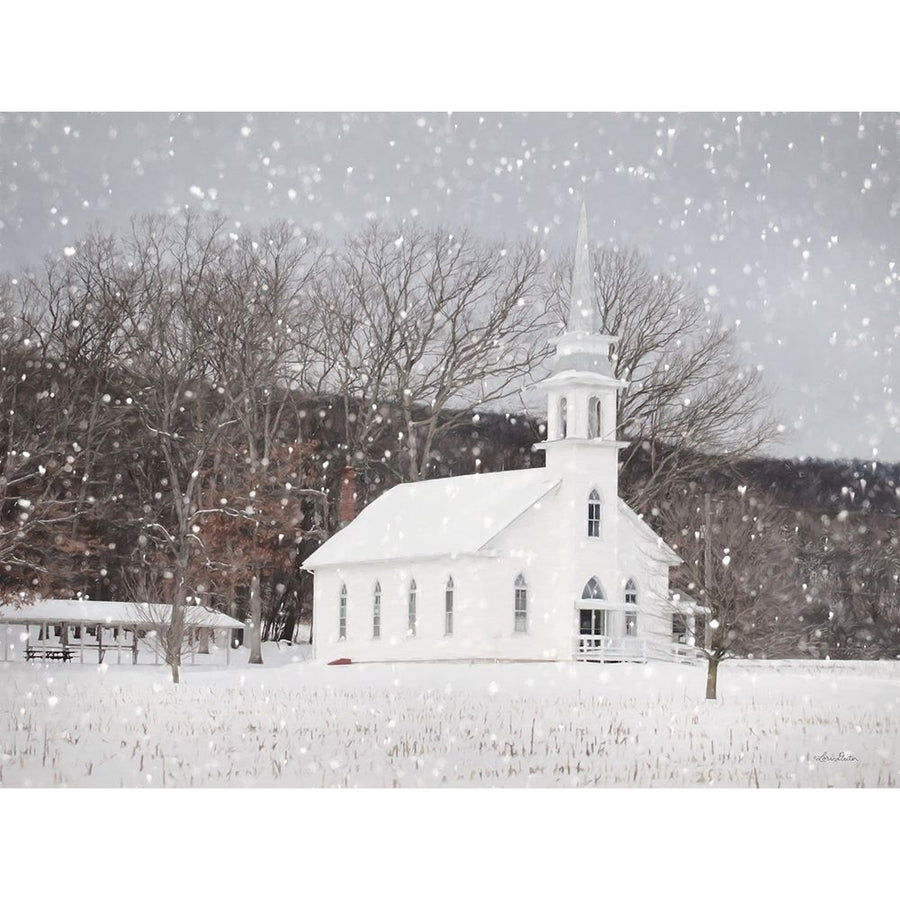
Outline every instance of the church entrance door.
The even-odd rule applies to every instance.
[[[580,636],[580,650],[583,651],[601,647],[607,632],[607,611],[600,609],[589,609],[581,608],[579,612]]]

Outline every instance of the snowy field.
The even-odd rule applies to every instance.
[[[0,662],[0,783],[4,787],[577,787],[895,787],[900,781],[900,663],[729,662],[720,667],[718,702],[704,701],[705,668],[666,664],[375,664],[332,667],[305,660],[306,646],[264,646],[265,667],[247,665],[246,650],[235,652],[230,668],[185,665],[181,685],[172,685],[166,667],[39,662]]]

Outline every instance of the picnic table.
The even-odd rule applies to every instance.
[[[51,659],[69,661],[73,658],[73,651],[68,647],[61,646],[51,647],[42,647],[26,646],[26,660],[39,659]]]

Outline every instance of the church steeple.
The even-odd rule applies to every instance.
[[[566,326],[566,331],[570,333],[578,332],[593,333],[596,329],[596,316],[593,298],[589,243],[588,242],[586,206],[582,202],[570,292],[570,303]]]
[[[556,340],[556,352],[551,375],[543,384],[548,393],[548,422],[546,443],[565,441],[588,441],[609,446],[616,443],[616,392],[627,384],[615,378],[610,359],[610,348],[617,341],[616,337],[599,333],[588,237],[586,208],[582,203],[577,236],[567,318],[563,334]]]

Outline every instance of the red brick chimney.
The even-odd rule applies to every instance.
[[[341,482],[339,516],[339,527],[343,528],[356,517],[357,509],[356,474],[352,467],[346,465],[341,474]]]

